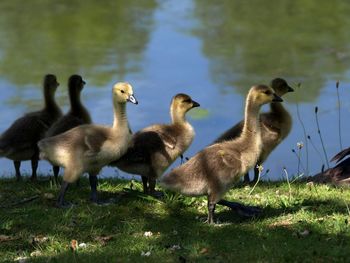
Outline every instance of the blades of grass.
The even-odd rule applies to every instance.
[[[285,166],[283,169],[283,170],[285,174],[287,182],[289,189],[289,202],[291,201],[292,195],[291,184],[290,184],[288,172],[287,171]]]

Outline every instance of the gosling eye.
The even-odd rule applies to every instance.
[[[191,103],[193,101],[189,98],[184,100],[182,101],[186,103]]]
[[[269,90],[268,90],[264,92],[266,95],[271,95],[273,93]]]
[[[123,90],[119,90],[122,92],[120,93],[125,93],[125,91]]]

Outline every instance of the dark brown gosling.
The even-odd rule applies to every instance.
[[[133,94],[133,90],[130,84],[122,82],[115,84],[112,90],[114,111],[113,127],[90,124],[81,125],[61,134],[41,140],[38,144],[40,151],[40,157],[49,161],[54,165],[65,167],[63,181],[57,203],[59,207],[65,206],[64,197],[66,191],[69,184],[75,181],[85,172],[89,173],[89,178],[91,189],[91,200],[97,203],[97,175],[104,166],[121,157],[127,150],[132,136],[129,131],[129,126],[126,114],[126,104],[128,101],[136,104],[138,103]]]
[[[62,117],[54,123],[46,133],[46,137],[50,137],[55,136],[71,129],[77,126],[85,124],[91,124],[91,119],[90,115],[88,111],[81,102],[80,96],[86,82],[82,78],[81,76],[77,75],[71,75],[68,81],[68,87],[70,103],[70,110]],[[53,166],[54,177],[57,183],[58,180],[59,166]]]
[[[285,108],[282,103],[278,102],[272,102],[270,105],[270,111],[265,113],[260,114],[261,133],[263,146],[262,147],[262,151],[258,159],[257,164],[261,164],[264,163],[273,150],[287,137],[291,130],[292,126],[292,118],[288,111]],[[275,92],[277,96],[281,97],[285,95],[286,93],[295,91],[288,84],[284,79],[280,78],[276,78],[271,81],[271,86]],[[236,138],[241,134],[243,127],[244,122],[243,120],[222,134],[219,138],[214,141],[214,143],[222,142],[228,140]],[[259,172],[257,166],[258,165],[254,165],[254,182],[258,181],[258,176]],[[247,172],[244,179],[245,182],[250,182],[249,175]]]
[[[20,169],[21,161],[31,160],[32,172],[31,180],[35,180],[37,176],[37,171],[39,156],[39,151],[37,145],[38,141],[44,137],[46,132],[54,122],[58,120],[62,115],[62,113],[55,101],[55,94],[56,90],[59,85],[55,75],[48,74],[44,77],[43,84],[43,89],[45,105],[43,109],[39,111],[29,113],[14,121],[10,127],[0,136],[0,156],[13,160],[15,168],[17,181],[21,179],[21,174]]]
[[[234,139],[215,144],[207,147],[199,152],[187,162],[168,173],[161,178],[161,183],[164,187],[181,193],[185,195],[196,196],[207,195],[208,199],[208,223],[213,223],[214,212],[216,204],[220,201],[222,197],[232,186],[236,182],[250,169],[255,165],[261,153],[262,143],[259,119],[259,112],[262,105],[268,103],[275,101],[282,101],[282,99],[276,95],[272,88],[264,85],[258,85],[251,88],[246,99],[244,121],[242,132],[240,136]]]
[[[116,161],[109,165],[117,167],[125,172],[142,176],[143,186],[144,193],[153,195],[157,194],[155,190],[156,179],[160,177],[169,166],[181,155],[185,152],[192,142],[195,135],[194,129],[186,119],[186,113],[191,109],[200,105],[189,96],[185,94],[177,94],[172,100],[170,107],[171,124],[158,124],[147,127],[139,131],[133,136],[131,145],[126,154]]]

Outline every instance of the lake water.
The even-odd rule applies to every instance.
[[[87,81],[82,98],[84,103],[89,109],[95,123],[110,124],[112,120],[111,87],[116,81],[129,81],[133,86],[139,105],[128,105],[128,115],[131,127],[135,131],[154,123],[169,123],[169,105],[172,96],[180,92],[187,93],[201,104],[201,109],[191,111],[188,118],[196,130],[196,138],[185,156],[191,156],[210,143],[225,130],[242,119],[245,96],[251,85],[268,82],[275,77],[284,77],[295,89],[298,82],[302,84],[296,92],[285,96],[285,104],[293,116],[294,126],[288,138],[271,154],[264,167],[271,170],[266,178],[275,180],[285,176],[282,169],[285,165],[290,175],[298,173],[298,163],[296,155],[291,151],[299,141],[306,143],[302,127],[297,117],[297,105],[306,130],[321,155],[308,143],[308,163],[306,159],[306,146],[301,151],[300,172],[317,173],[325,162],[315,122],[314,107],[319,106],[319,120],[327,154],[329,159],[340,150],[338,131],[338,106],[335,83],[340,82],[342,148],[350,146],[350,125],[347,119],[350,112],[350,18],[350,4],[345,1],[276,1],[233,1],[229,0],[213,1],[208,0],[148,1],[129,0],[121,1],[64,1],[35,0],[29,1],[8,0],[0,2],[0,111],[0,132],[4,131],[16,118],[27,112],[39,109],[42,104],[41,79],[47,72],[56,74],[61,84],[57,93],[57,100],[64,110],[69,109],[66,84],[69,75],[79,73]],[[12,160],[0,159],[1,176],[15,176]],[[51,168],[47,162],[40,162],[38,170],[46,174]],[[113,176],[117,174],[114,169],[104,168],[102,176]],[[30,162],[23,162],[22,171],[30,173]],[[126,176],[119,171],[119,176]],[[174,165],[180,164],[178,159]]]

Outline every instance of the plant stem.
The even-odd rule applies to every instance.
[[[249,195],[251,195],[258,183],[260,181],[262,169],[258,169],[258,177],[252,189],[249,193]],[[269,171],[269,169],[268,169],[265,174],[267,174]]]
[[[336,88],[338,104],[338,132],[339,136],[340,150],[342,150],[343,149],[342,144],[341,127],[341,105],[339,93],[339,81],[337,81],[336,84]]]
[[[324,163],[324,160],[321,153],[317,147],[315,145],[312,140],[310,135],[308,135],[308,139],[309,139],[311,144],[313,148],[317,153],[319,157],[320,158],[322,163]]]
[[[302,127],[303,131],[305,144],[306,150],[306,172],[305,170],[307,177],[309,174],[309,157],[308,144],[306,130],[305,126],[301,118],[300,112],[299,109],[299,104],[297,101],[296,106],[297,116],[300,123]],[[298,92],[300,88],[301,87],[301,83],[298,83],[297,88],[298,86]],[[300,93],[296,93],[298,94]]]
[[[299,172],[299,164],[300,166],[303,170],[305,173],[305,168],[301,161],[300,157],[298,155],[294,149],[292,149],[292,151],[298,160],[298,174]]]
[[[327,155],[324,144],[320,129],[320,127],[318,117],[318,108],[316,105],[315,109],[315,113],[316,121],[318,132],[320,139],[322,147],[326,162],[328,170],[330,168]]]

